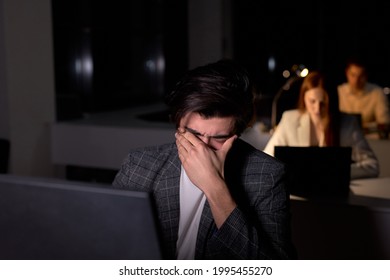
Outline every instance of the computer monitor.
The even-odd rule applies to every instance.
[[[352,147],[313,147],[275,146],[275,157],[286,164],[286,168],[290,194],[305,197],[330,197],[347,198],[350,192],[350,179],[351,159]]]
[[[0,174],[0,259],[25,260],[68,260],[77,260],[86,259],[90,260],[159,259],[163,258],[159,237],[159,230],[151,193],[115,189],[108,185],[70,181],[58,179],[40,178]]]

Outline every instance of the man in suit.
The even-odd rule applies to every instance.
[[[286,189],[284,165],[240,139],[240,135],[251,123],[254,117],[253,88],[247,73],[242,67],[230,60],[222,60],[217,62],[198,67],[187,73],[165,100],[171,111],[171,119],[177,126],[176,142],[154,147],[147,147],[136,149],[130,152],[113,182],[114,187],[134,190],[149,191],[153,193],[157,209],[166,259],[288,259],[296,256],[291,242],[289,196]]]
[[[339,105],[340,111],[352,114],[360,114],[363,128],[366,132],[375,131],[379,129],[389,129],[390,123],[390,110],[388,98],[384,93],[383,88],[376,84],[368,82],[367,77],[368,77],[366,63],[361,59],[356,57],[352,57],[346,62],[345,73],[347,81],[339,85],[338,84]]]

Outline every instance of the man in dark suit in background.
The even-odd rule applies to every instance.
[[[275,159],[256,149],[238,137],[251,123],[254,118],[254,102],[253,88],[247,72],[235,62],[228,60],[222,60],[190,70],[166,97],[166,102],[171,111],[171,119],[176,125],[176,142],[155,147],[147,147],[136,149],[130,152],[113,182],[114,187],[153,192],[156,205],[167,259],[284,259],[295,258],[295,253],[291,242],[289,197],[285,183],[285,166]]]

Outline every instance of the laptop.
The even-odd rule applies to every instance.
[[[350,191],[351,159],[352,147],[304,147],[282,146],[275,146],[274,156],[286,164],[287,177],[289,182],[289,186],[290,194],[305,197],[333,197],[346,198]]]
[[[155,260],[163,258],[160,236],[153,201],[150,193],[115,189],[108,185],[43,178],[16,176],[0,174],[0,259],[25,260],[147,260]]]

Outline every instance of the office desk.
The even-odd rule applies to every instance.
[[[390,259],[390,177],[385,178],[355,180],[351,182],[351,192],[348,198],[343,200],[333,199],[306,199],[291,195],[292,227],[292,234],[294,243],[298,251],[299,259]]]
[[[139,147],[157,145],[174,141],[175,128],[173,124],[166,122],[150,121],[142,119],[139,116],[143,114],[158,112],[167,109],[162,103],[148,106],[111,112],[95,113],[83,119],[63,122],[54,123],[51,127],[51,159],[53,164],[61,166],[65,166],[69,165],[74,166],[87,167],[118,170],[130,149]]]

